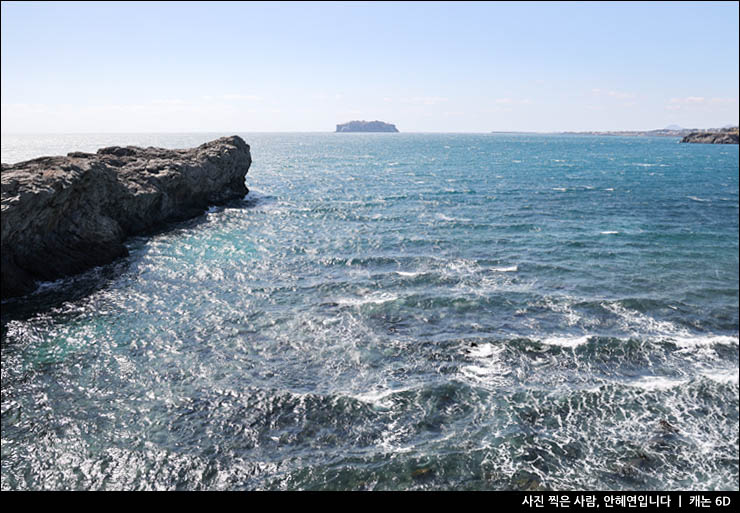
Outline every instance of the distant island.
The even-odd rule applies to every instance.
[[[376,120],[374,121],[355,120],[347,123],[336,125],[336,133],[355,132],[399,132],[395,125]]]
[[[681,141],[683,143],[694,143],[717,144],[739,144],[740,136],[738,127],[732,127],[716,130],[700,131],[692,132],[684,137]]]

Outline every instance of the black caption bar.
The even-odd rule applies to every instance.
[[[740,501],[740,491],[715,492],[687,491],[604,492],[572,491],[568,492],[552,491],[459,491],[452,490],[408,491],[342,491],[238,491],[214,492],[206,491],[184,492],[142,493],[121,491],[90,493],[64,492],[13,492],[19,498],[34,496],[57,500],[72,499],[78,504],[88,498],[101,500],[112,494],[119,503],[145,501],[150,509],[159,502],[170,511],[180,503],[192,507],[201,501],[204,506],[213,509],[214,501],[254,497],[268,500],[272,510],[279,506],[296,507],[295,511],[301,511],[311,502],[324,505],[331,504],[334,510],[354,512],[360,499],[364,509],[392,504],[395,509],[404,502],[411,506],[407,513],[421,513],[434,512],[461,513],[468,510],[492,513],[515,511],[521,512],[554,511],[572,512],[589,510],[598,512],[650,510],[655,511],[680,510],[685,512],[736,511]],[[481,510],[480,504],[488,506]]]
[[[736,510],[738,502],[738,491],[718,492],[662,492],[658,491],[640,492],[616,492],[515,492],[516,497],[506,497],[507,506],[521,510],[528,510],[532,511],[545,509],[552,510],[598,510],[602,511],[621,510],[674,510],[679,509],[689,511]]]

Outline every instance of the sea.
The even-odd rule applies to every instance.
[[[1,489],[370,490],[737,490],[739,486],[738,145],[680,144],[678,138],[558,135],[401,133],[397,134],[244,133],[254,161],[246,179],[250,194],[161,231],[128,239],[129,256],[75,277],[42,284],[31,296],[2,302]],[[2,135],[2,163],[120,144],[188,148],[227,134],[152,134]]]

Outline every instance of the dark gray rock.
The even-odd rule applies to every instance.
[[[38,280],[51,280],[81,272],[95,266],[106,264],[128,253],[123,241],[129,236],[158,228],[168,222],[183,220],[200,214],[210,205],[242,197],[248,193],[245,177],[251,164],[250,148],[238,135],[219,139],[188,150],[173,150],[157,148],[113,147],[100,149],[96,154],[73,152],[64,157],[43,157],[11,165],[2,164],[1,211],[1,294],[3,299],[26,294],[34,290]]]
[[[740,142],[740,138],[737,127],[733,128],[715,131],[705,131],[693,132],[685,136],[681,141],[683,143],[694,143],[717,144],[737,144]]]

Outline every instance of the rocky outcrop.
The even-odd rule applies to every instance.
[[[336,132],[399,132],[395,125],[378,121],[362,121],[352,121],[342,124],[337,124],[336,128]]]
[[[734,128],[726,129],[715,131],[693,132],[685,136],[681,141],[683,143],[696,143],[719,144],[739,144],[740,138],[737,127]]]
[[[34,290],[38,280],[51,280],[81,272],[92,267],[105,264],[128,253],[123,241],[131,235],[155,229],[168,222],[186,219],[200,214],[210,205],[242,197],[248,193],[244,179],[251,164],[250,148],[238,135],[219,139],[188,150],[108,146],[93,153],[72,152],[65,157],[44,157],[11,165],[2,164],[1,211],[1,290],[3,299],[26,294]]]

